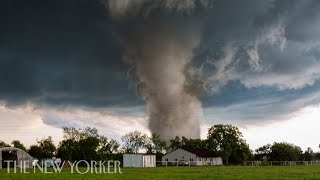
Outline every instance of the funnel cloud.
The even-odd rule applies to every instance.
[[[113,16],[121,23],[128,25],[129,30],[124,33],[124,39],[125,53],[123,57],[124,62],[128,65],[130,73],[134,76],[138,94],[146,102],[146,111],[148,115],[149,127],[152,133],[157,133],[164,139],[168,140],[176,136],[184,136],[190,138],[200,138],[200,121],[202,118],[202,105],[196,92],[190,88],[194,86],[187,85],[192,81],[186,74],[194,56],[193,52],[200,40],[199,31],[199,20],[193,21],[189,16],[197,6],[207,6],[207,1],[194,1],[168,0],[151,2],[142,0],[116,1],[110,0],[108,6]],[[159,13],[165,14],[161,17],[153,15]],[[166,16],[166,12],[171,13],[171,16]]]

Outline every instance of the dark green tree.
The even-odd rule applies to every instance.
[[[306,161],[310,161],[315,159],[315,154],[311,148],[309,146],[307,149],[303,154],[303,160]]]
[[[238,163],[242,162],[246,160],[247,160],[251,153],[249,147],[243,137],[242,134],[237,127],[230,125],[226,125],[218,124],[220,125],[215,125],[210,128],[209,127],[207,143],[208,149],[222,156],[226,164],[228,164],[230,159],[231,161],[229,162]]]
[[[182,140],[182,148],[188,148],[203,149],[207,149],[207,142],[206,140],[198,139],[188,139],[183,137]]]
[[[293,144],[291,144],[286,142],[282,142],[278,143],[276,142],[272,145],[271,149],[270,160],[273,161],[297,161],[301,159],[302,152],[301,148]]]
[[[120,145],[116,140],[112,139],[109,140],[108,138],[104,136],[100,136],[99,143],[99,152],[102,154],[106,155],[110,155],[114,153],[117,153],[119,149]]]
[[[99,145],[99,137],[98,130],[95,128],[86,127],[86,128],[81,131],[80,132],[80,138],[79,142],[81,153],[82,151],[83,158],[84,160],[88,160],[89,161],[95,159],[93,160],[97,160],[98,158],[97,152]]]
[[[270,144],[269,144],[262,146],[255,150],[255,159],[258,160],[269,160],[270,158],[271,153],[271,149],[272,145]]]
[[[97,129],[95,128],[86,127],[85,129],[80,129],[64,127],[63,130],[63,135],[64,139],[60,142],[58,147],[57,156],[65,160],[70,160],[74,161],[79,160],[94,160],[98,159],[97,151],[99,144],[99,135]]]
[[[176,138],[170,140],[170,146],[169,147],[170,151],[173,151],[182,147],[182,143],[179,136],[174,137]]]
[[[36,142],[38,142],[38,146],[41,150],[41,157],[40,157],[41,159],[46,158],[50,158],[55,156],[56,148],[54,144],[51,136],[47,137],[49,138],[45,138],[39,141]]]
[[[81,155],[83,154],[79,143],[81,136],[81,132],[80,134],[81,129],[77,129],[72,127],[64,127],[63,130],[63,137],[64,139],[60,142],[59,143],[57,150],[57,157],[59,157],[64,160],[75,161],[81,159],[82,159],[83,156]]]
[[[58,157],[64,160],[75,161],[81,159],[82,155],[82,152],[80,148],[79,142],[71,139],[63,139],[59,144],[57,150],[57,157]]]
[[[64,138],[59,144],[57,152],[57,156],[65,160],[69,160],[73,161],[80,160],[93,160],[108,159],[110,154],[117,152],[119,147],[119,143],[112,139],[108,140],[108,138],[104,136],[99,135],[98,130],[94,128],[87,127],[83,129],[70,128],[66,127],[63,130],[63,136]]]
[[[18,140],[13,140],[11,143],[13,146],[14,147],[18,148],[22,150],[27,151],[27,150],[23,144]]]
[[[47,138],[45,138],[39,141],[36,142],[39,144],[30,146],[30,147],[27,151],[31,156],[36,158],[39,159],[50,158],[54,157],[56,152],[56,148],[51,137],[50,136]]]
[[[177,136],[175,138],[170,140],[170,145],[169,147],[170,151],[177,150],[175,149],[182,148],[192,148],[203,149],[207,149],[207,142],[206,140],[196,139],[187,138],[183,136],[181,138]]]
[[[42,150],[41,149],[38,145],[31,145],[27,152],[33,157],[39,159],[43,158]]]

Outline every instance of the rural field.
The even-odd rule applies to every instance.
[[[135,180],[147,179],[145,180],[154,179],[202,179],[272,179],[320,179],[320,166],[297,166],[293,167],[277,166],[260,167],[242,166],[223,166],[219,167],[168,167],[146,168],[122,168],[122,174],[84,174],[86,175],[78,174],[71,174],[69,169],[65,169],[59,174],[44,174],[40,173],[20,174],[7,173],[6,169],[0,169],[0,180],[9,179],[33,179],[37,180],[42,179],[48,180],[53,179],[82,179],[86,180],[97,179],[126,179]]]

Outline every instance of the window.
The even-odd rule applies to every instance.
[[[165,159],[165,161],[168,161],[168,159]]]
[[[178,161],[178,159],[175,159],[175,161]]]
[[[193,158],[190,158],[190,161],[193,161]]]
[[[199,158],[198,161],[201,161],[201,158]]]

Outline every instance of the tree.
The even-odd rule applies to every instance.
[[[159,137],[161,136],[154,133],[151,137],[147,137],[147,138],[144,144],[144,147],[147,153],[155,153],[157,158],[160,158],[156,160],[162,160],[160,159],[163,154],[166,153],[167,149],[166,142]]]
[[[182,137],[180,141],[180,137],[176,136],[175,138],[170,140],[170,145],[169,147],[171,151],[175,150],[179,148],[190,148],[203,149],[207,149],[207,142],[206,140],[196,139],[187,138],[183,136]]]
[[[265,159],[263,160],[268,160],[270,159],[271,151],[272,153],[271,148],[272,145],[271,144],[269,144],[262,146],[255,150],[255,158],[258,160]]]
[[[63,127],[63,136],[64,138],[59,144],[57,152],[57,156],[65,160],[69,160],[73,161],[81,159],[82,160],[95,160],[108,159],[111,154],[118,152],[120,145],[116,140],[112,139],[109,140],[108,138],[99,134],[97,129],[93,128],[87,127],[83,129],[78,129],[70,127]]]
[[[80,141],[79,139],[80,150],[82,151],[83,159],[89,161],[95,159],[93,160],[97,160],[98,159],[97,150],[99,146],[99,137],[98,130],[95,128],[86,127],[86,128],[81,131],[80,132]]]
[[[63,130],[63,134],[64,140],[62,140],[59,144],[57,152],[58,157],[62,158],[64,160],[69,160],[73,161],[81,159],[82,160],[97,160],[99,159],[97,151],[100,144],[100,136],[98,133],[98,129],[94,128],[87,127],[83,129],[78,129],[71,127],[64,127]]]
[[[103,159],[107,158],[109,156],[114,153],[117,153],[120,146],[120,145],[116,140],[112,139],[109,140],[108,138],[104,136],[100,136],[99,143],[99,148],[98,152]]]
[[[320,160],[320,152],[315,152],[314,155],[314,159],[316,160]]]
[[[77,141],[79,140],[81,135],[80,134],[81,129],[77,129],[73,127],[63,127],[63,138],[67,140]]]
[[[10,145],[1,140],[0,141],[0,148],[6,147],[10,147]]]
[[[145,134],[143,134],[139,131],[133,131],[135,132],[130,132],[123,136],[121,139],[123,141],[124,145],[123,144],[126,153],[139,153],[141,149],[145,148],[147,146],[145,146],[148,140],[148,136]]]
[[[153,153],[159,154],[163,154],[166,153],[167,149],[166,141],[162,140],[160,137],[160,135],[153,133],[150,139],[151,139],[152,142],[154,146],[153,149],[154,149]]]
[[[307,149],[303,154],[303,160],[305,161],[309,161],[314,160],[315,156],[315,154],[311,148],[309,146]]]
[[[18,140],[13,140],[11,143],[13,146],[14,147],[18,148],[22,150],[27,151],[27,150],[23,144]]]
[[[56,152],[56,148],[54,144],[51,136],[47,137],[49,138],[45,138],[39,141],[36,142],[39,144],[35,145],[31,145],[29,149],[27,151],[31,156],[36,158],[38,159],[42,159],[54,157]]]
[[[59,144],[57,150],[57,157],[58,157],[64,160],[75,161],[80,159],[82,159],[78,157],[80,157],[82,156],[80,152],[80,147],[78,142],[71,139],[63,139]]]
[[[270,160],[273,161],[296,161],[300,160],[301,154],[302,156],[302,151],[300,147],[296,146],[296,145],[285,142],[278,143],[276,142],[272,145],[271,149]]]
[[[56,148],[54,144],[51,136],[47,137],[49,138],[45,138],[39,141],[37,141],[39,145],[39,147],[41,150],[41,158],[40,156],[41,160],[43,158],[50,158],[54,156],[56,151]]]
[[[169,147],[170,151],[173,151],[182,147],[182,141],[181,143],[180,138],[181,137],[177,136],[175,138],[170,140],[170,146]]]
[[[28,154],[32,155],[31,156],[36,158],[39,159],[43,158],[42,152],[41,148],[37,145],[31,145],[29,149],[28,150]]]
[[[182,148],[190,148],[203,149],[207,149],[207,142],[206,140],[198,139],[188,139],[184,137],[182,137]]]
[[[245,161],[250,155],[250,151],[249,146],[248,146],[243,138],[242,134],[237,127],[230,125],[226,125],[218,124],[220,125],[215,125],[210,128],[209,128],[207,141],[208,149],[221,155],[227,164],[228,164],[230,160],[237,163]]]

